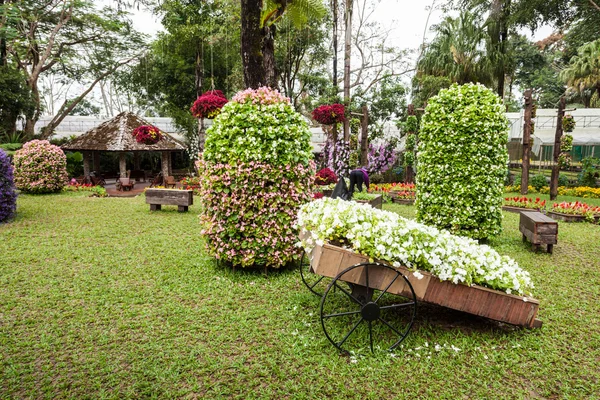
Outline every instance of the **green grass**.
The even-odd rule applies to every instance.
[[[0,227],[0,398],[283,398],[306,399],[337,398],[440,398],[596,398],[600,390],[600,244],[599,225],[559,223],[559,242],[553,254],[533,253],[521,242],[517,214],[505,213],[503,234],[489,243],[501,253],[512,256],[531,273],[536,284],[535,295],[541,302],[539,317],[545,324],[538,330],[519,329],[437,307],[420,305],[414,330],[393,357],[383,352],[357,357],[340,356],[322,334],[318,314],[319,300],[304,287],[296,270],[271,271],[266,278],[262,273],[221,268],[203,252],[196,205],[180,215],[173,206],[152,214],[142,198],[88,198],[79,193],[41,196],[20,196],[17,219]],[[414,216],[414,206],[388,205],[384,207],[410,217]]]

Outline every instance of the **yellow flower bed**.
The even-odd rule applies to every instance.
[[[563,186],[559,186],[558,189],[558,195],[565,196],[570,196],[586,198],[600,198],[600,188],[584,187],[577,187],[571,188]],[[549,194],[549,186],[542,187],[538,192],[533,186],[528,186],[528,193],[534,193]],[[516,185],[512,186],[505,186],[505,192],[520,192],[520,185]]]

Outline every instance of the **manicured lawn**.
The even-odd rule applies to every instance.
[[[517,214],[505,213],[504,233],[489,244],[502,253],[513,257],[534,276],[535,295],[541,302],[539,318],[545,323],[540,330],[518,329],[438,307],[419,305],[416,327],[393,357],[385,353],[355,357],[339,356],[322,333],[318,316],[319,300],[303,286],[295,269],[271,272],[266,278],[261,272],[233,271],[220,267],[203,253],[196,204],[185,214],[177,213],[174,206],[152,214],[143,199],[88,198],[78,194],[19,197],[17,220],[0,227],[0,398],[135,398],[146,397],[169,398],[388,398],[594,398],[600,391],[600,226],[584,223],[559,225],[559,242],[552,256],[544,253],[533,254],[520,238]],[[414,216],[413,206],[388,205],[384,206],[405,216]]]

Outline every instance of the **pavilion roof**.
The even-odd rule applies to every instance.
[[[131,112],[124,112],[119,114],[112,119],[106,121],[71,141],[61,146],[61,149],[75,151],[182,151],[187,148],[183,144],[166,133],[161,131],[162,138],[157,144],[149,145],[137,142],[132,133],[137,127],[150,124]]]

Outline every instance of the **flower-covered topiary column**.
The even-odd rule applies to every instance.
[[[419,135],[417,187],[416,203],[418,221],[445,229],[457,234],[477,239],[485,239],[501,232],[503,182],[507,172],[507,161],[508,123],[504,114],[505,108],[500,99],[496,94],[482,85],[470,84],[459,86],[455,84],[448,89],[441,90],[438,95],[429,100],[423,118]]]
[[[296,246],[297,232],[293,227],[299,206],[311,199],[314,170],[312,160],[311,134],[302,116],[293,109],[288,98],[269,88],[260,88],[255,90],[250,89],[240,92],[224,106],[207,133],[203,158],[198,163],[200,178],[200,195],[203,207],[201,221],[208,251],[212,255],[235,266],[279,267],[291,261],[299,255]]]
[[[13,160],[14,164],[15,186],[24,192],[35,194],[58,192],[65,186],[68,180],[66,168],[66,157],[63,151],[58,147],[45,140],[33,140],[24,144],[22,149],[18,150],[15,154]]]
[[[4,150],[0,149],[0,223],[4,222],[14,215],[16,208],[16,203],[17,195],[13,180],[13,169],[8,156]]]

